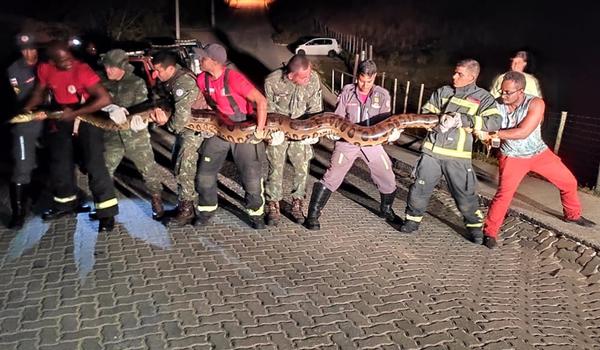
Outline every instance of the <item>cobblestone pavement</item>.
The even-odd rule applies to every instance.
[[[321,231],[311,232],[285,219],[279,227],[256,232],[247,227],[239,204],[241,189],[235,180],[234,168],[229,162],[220,180],[222,206],[213,222],[205,228],[167,229],[149,220],[149,204],[139,199],[122,197],[118,229],[112,234],[97,234],[85,215],[48,224],[33,219],[19,232],[0,230],[0,349],[359,349],[589,349],[600,348],[600,289],[593,276],[588,278],[562,264],[558,258],[533,248],[537,228],[514,217],[506,221],[503,248],[492,251],[472,244],[459,234],[463,224],[446,192],[437,191],[418,235],[402,234],[374,214],[380,198],[363,165],[354,168],[339,192],[334,194],[324,211]],[[402,214],[408,179],[398,176],[400,190],[394,208]],[[319,150],[311,171],[319,178],[328,154]]]

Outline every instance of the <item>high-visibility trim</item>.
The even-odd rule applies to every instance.
[[[481,116],[475,115],[473,117],[472,115],[473,121],[473,129],[476,130],[481,130],[483,126],[483,119]]]
[[[476,210],[474,214],[478,217],[482,219],[484,218],[482,217],[484,217],[482,212],[480,211],[482,210],[477,209],[479,210]]]
[[[427,141],[423,145],[423,147],[430,150],[434,153],[447,156],[459,158],[471,159],[473,154],[469,151],[461,151],[439,147],[433,147],[432,143]]]
[[[428,102],[422,107],[422,110],[426,110],[432,112],[432,113],[437,114],[441,113],[441,111],[439,108]]]
[[[198,205],[197,208],[198,211],[201,212],[211,212],[217,210],[218,206],[218,204],[210,206],[202,206]]]
[[[73,201],[77,199],[77,196],[75,195],[67,197],[59,198],[61,197],[53,197],[53,199],[55,202],[62,203],[67,203]]]
[[[421,222],[423,218],[423,216],[412,216],[408,214],[406,214],[406,220],[408,220],[416,222]]]
[[[115,198],[114,198],[101,202],[99,202],[95,203],[95,208],[98,210],[105,209],[110,207],[115,206],[118,204],[118,200]]]
[[[495,107],[493,107],[486,110],[481,113],[481,116],[484,117],[491,115],[500,114],[499,110]]]
[[[382,153],[380,156],[384,165],[385,169],[385,170],[389,170],[390,168],[387,162],[386,158]]]
[[[259,216],[264,214],[264,206],[265,202],[264,193],[264,182],[262,177],[260,181],[261,185],[261,192],[260,190],[261,196],[261,204],[259,208],[255,210],[251,209],[252,208],[247,208],[247,211],[250,216]]]
[[[466,136],[467,136],[466,132],[463,128],[459,128],[459,137],[457,147],[457,151],[459,152],[463,152],[466,140]]]
[[[466,224],[466,227],[482,227],[483,225],[483,223],[475,223],[471,224]]]
[[[459,106],[467,108],[468,110],[467,114],[471,115],[475,115],[480,105],[474,102],[463,99],[458,98],[456,97],[452,97],[449,102]]]
[[[340,155],[338,159],[338,164],[342,164],[343,159],[344,157],[343,153],[340,153]]]

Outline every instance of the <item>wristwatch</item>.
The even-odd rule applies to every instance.
[[[496,131],[492,131],[487,134],[490,136],[490,143],[492,148],[496,148],[500,147],[501,140],[498,135],[498,132]]]

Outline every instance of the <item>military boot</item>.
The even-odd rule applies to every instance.
[[[215,210],[210,212],[198,212],[194,221],[194,227],[198,227],[199,228],[207,225],[215,214]]]
[[[65,217],[74,216],[80,213],[88,213],[91,220],[97,220],[98,218],[95,211],[91,211],[91,207],[86,204],[79,204],[73,209],[61,209],[51,208],[42,214],[42,219],[45,221],[50,221],[58,219]]]
[[[380,203],[380,211],[379,216],[383,218],[388,222],[392,222],[395,220],[396,216],[392,208],[393,203],[395,198],[396,190],[393,193],[387,194],[380,193],[381,202]]]
[[[257,230],[264,229],[266,228],[264,215],[250,215],[249,217],[250,225],[252,228]]]
[[[320,224],[318,220],[321,214],[321,211],[324,207],[329,199],[332,192],[328,189],[320,182],[316,182],[314,185],[308,210],[308,215],[305,220],[304,224],[307,229],[314,230],[320,230]]]
[[[267,225],[272,226],[276,226],[279,224],[281,216],[280,212],[280,208],[279,201],[268,201],[266,205],[266,210],[267,214],[266,221]]]
[[[401,226],[400,229],[401,232],[406,233],[411,233],[417,231],[419,228],[419,222],[418,222],[411,220],[405,220]]]
[[[26,214],[26,185],[22,184],[15,183],[11,183],[9,191],[10,193],[10,197],[12,214],[11,219],[9,223],[8,228],[15,229],[21,229],[24,225]]]
[[[303,200],[300,198],[292,198],[292,207],[291,214],[293,218],[296,223],[301,225],[305,222],[305,217],[303,211]]]
[[[100,218],[99,219],[99,226],[98,231],[99,233],[106,232],[110,232],[114,230],[115,223],[115,219],[111,216],[112,217]]]
[[[181,201],[178,206],[176,215],[168,221],[168,227],[173,227],[184,226],[192,223],[195,217],[193,201]]]
[[[152,194],[151,198],[152,214],[152,218],[155,220],[161,220],[164,215],[164,207],[160,192],[156,194]]]

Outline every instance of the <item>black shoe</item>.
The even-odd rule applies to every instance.
[[[409,220],[405,220],[401,226],[400,229],[401,232],[406,233],[411,233],[417,231],[419,228],[419,223],[415,221]]]
[[[490,249],[494,249],[498,247],[498,244],[496,238],[487,236],[485,236],[483,241],[483,245]]]
[[[62,210],[51,208],[50,209],[43,213],[42,216],[43,221],[50,221],[59,219],[64,217],[68,217],[75,216],[75,211],[70,209],[68,210]]]
[[[90,211],[89,211],[88,215],[89,219],[94,221],[97,220],[98,220],[97,212],[94,210]]]
[[[106,232],[110,232],[114,230],[115,222],[115,221],[114,217],[109,217],[105,218],[100,218],[99,221],[99,226],[98,231],[99,233]]]
[[[206,226],[211,220],[214,215],[214,212],[199,212],[196,216],[194,221],[193,226],[198,228]]]
[[[324,207],[329,199],[332,192],[328,189],[320,182],[316,182],[313,187],[311,198],[308,210],[308,215],[304,221],[304,225],[307,229],[312,230],[320,230],[320,224],[318,220],[321,214],[321,211]]]
[[[24,224],[26,215],[26,192],[27,185],[15,183],[11,183],[9,188],[12,214],[11,219],[8,225],[8,228],[15,229],[17,230],[22,228]]]
[[[484,235],[482,230],[479,226],[475,228],[468,228],[468,232],[470,233],[470,240],[474,243],[479,245],[483,244],[484,239]]]
[[[585,227],[592,227],[596,226],[596,223],[582,216],[581,215],[578,219],[574,220],[569,219],[565,219],[563,220],[570,223],[574,223],[580,226]]]
[[[77,214],[82,213],[91,213],[92,211],[91,206],[87,205],[89,204],[81,203],[83,204],[79,204],[75,209],[75,211]]]
[[[252,228],[258,230],[267,228],[266,227],[264,217],[263,215],[252,215],[254,216],[249,216],[250,225]]]

